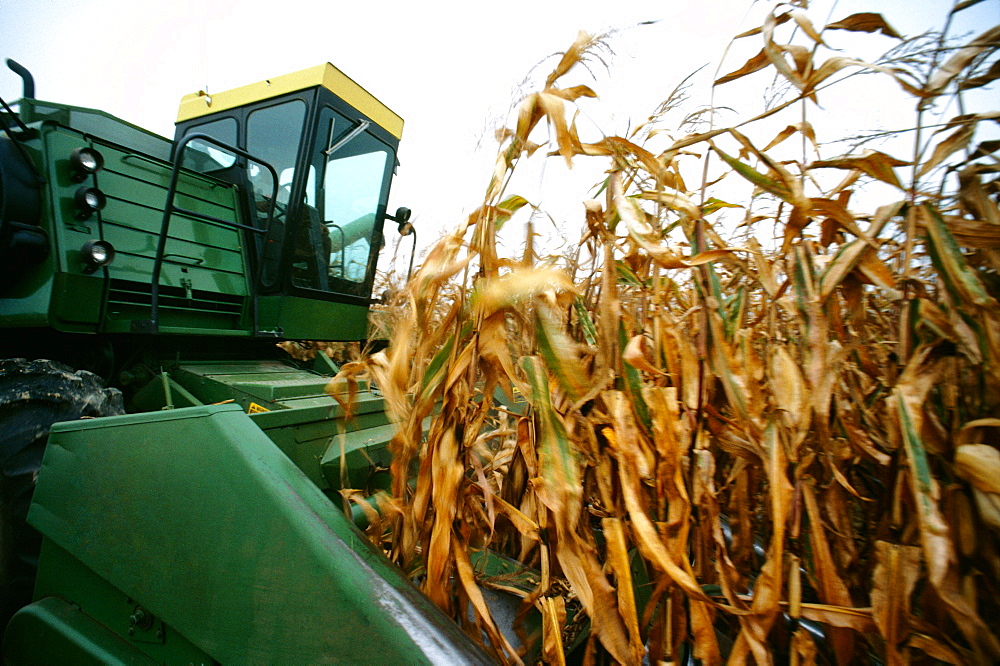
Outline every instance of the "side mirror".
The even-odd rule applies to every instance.
[[[405,207],[398,207],[394,216],[386,215],[386,218],[397,222],[398,226],[398,230],[401,236],[413,236],[413,244],[407,277],[408,282],[412,274],[413,262],[416,249],[416,233],[414,228],[409,222],[412,213],[410,209]]]
[[[412,212],[409,208],[403,207],[398,207],[394,216],[386,216],[386,218],[397,222],[400,235],[405,236],[413,233],[413,228],[409,223]]]

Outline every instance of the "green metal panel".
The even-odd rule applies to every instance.
[[[127,145],[150,155],[166,160],[170,157],[171,143],[166,138],[115,117],[103,111],[69,105],[30,99],[21,99],[19,111],[25,123],[41,121],[55,122],[65,126],[71,126],[86,134],[94,136],[102,136],[120,145]]]
[[[329,445],[320,461],[320,467],[325,478],[332,488],[348,488],[362,491],[365,495],[370,495],[379,490],[390,491],[392,479],[389,471],[392,459],[388,444],[398,431],[396,424],[387,424],[338,434],[329,440]]]
[[[324,663],[334,661],[358,663],[485,663],[487,658],[380,553],[237,406],[223,405],[58,424],[53,427],[28,520],[46,536],[200,648],[222,663]]]
[[[50,263],[44,261],[33,273],[31,278],[14,281],[0,281],[0,327],[11,328],[45,327],[49,325],[49,312],[53,285],[52,274],[40,275]]]
[[[55,328],[64,331],[95,332],[99,320],[103,298],[104,280],[97,276],[73,275],[59,273],[54,276],[54,284],[51,302],[51,320]]]
[[[259,301],[260,323],[262,330],[281,329],[283,337],[287,339],[310,340],[330,340],[349,341],[366,339],[368,334],[368,306],[333,302],[281,295],[261,296]]]
[[[325,490],[346,487],[369,492],[390,487],[388,469],[391,459],[387,444],[397,430],[385,415],[383,398],[369,391],[366,381],[359,382],[350,419],[345,419],[341,405],[326,392],[330,377],[275,361],[237,361],[227,362],[187,363],[170,371],[172,379],[204,404],[233,400],[245,410],[262,408],[270,411],[252,414],[251,418],[308,477],[318,487]],[[155,380],[141,394],[153,393],[160,401],[166,396],[159,380]],[[336,390],[346,391],[346,383]],[[175,398],[176,404],[182,405],[181,398]]]
[[[36,664],[73,664],[77,666],[129,664],[155,664],[159,663],[143,653],[64,600],[49,596],[24,608],[9,622],[4,643],[4,656],[7,663],[23,665]]]
[[[3,655],[10,664],[114,664],[143,664],[147,663],[198,664],[214,663],[212,659],[163,622],[48,539],[42,543],[41,565],[35,589],[35,602],[18,612],[7,628]]]
[[[105,167],[96,177],[96,182],[109,201],[100,214],[104,238],[114,245],[121,258],[109,267],[110,278],[148,282],[152,274],[157,239],[161,226],[172,166],[140,154],[125,152],[95,141],[95,147],[105,155]],[[242,251],[241,233],[237,229],[210,222],[197,221],[175,214],[171,220],[161,284],[183,288],[185,283],[192,289],[242,295],[248,293],[245,281],[246,264]],[[177,205],[231,222],[237,222],[237,194],[233,186],[185,173],[178,183]]]
[[[55,106],[47,119],[67,123],[78,121],[104,129],[102,139],[80,133],[76,128],[50,123],[42,124],[39,157],[47,181],[43,225],[49,233],[53,249],[48,271],[111,281],[106,300],[106,317],[100,328],[103,332],[130,333],[133,320],[149,318],[149,287],[171,169],[159,149],[156,156],[109,145],[108,140],[126,145],[126,139],[149,139],[141,130],[101,113]],[[197,335],[203,330],[240,335],[249,333],[247,265],[241,231],[225,225],[173,215],[160,283],[165,287],[161,320],[162,328],[179,328],[181,332]],[[231,185],[187,172],[179,178],[177,205],[232,222],[238,221],[238,191]],[[93,312],[95,287],[90,286],[85,298],[76,299],[73,290],[83,283],[67,280],[58,287],[71,287],[69,294],[53,293],[53,316],[45,323],[66,331],[95,330]],[[104,169],[80,182],[73,182],[68,158],[74,149],[86,146],[98,149],[104,157]],[[88,275],[79,250],[88,240],[108,240],[118,252],[114,262],[106,269]],[[80,220],[74,198],[79,187],[98,187],[108,199],[104,209]],[[153,141],[138,141],[140,146],[160,145]]]

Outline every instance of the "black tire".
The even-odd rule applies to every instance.
[[[2,359],[0,363],[0,636],[12,614],[31,601],[41,537],[26,520],[50,427],[53,423],[81,418],[124,414],[122,395],[117,389],[104,387],[99,377],[87,371],[74,371],[67,366],[48,360]]]

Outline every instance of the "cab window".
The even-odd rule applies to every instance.
[[[260,165],[250,162],[247,166],[247,176],[252,188],[254,207],[260,223],[265,219],[273,201],[274,217],[261,246],[262,258],[262,280],[265,285],[277,284],[279,280],[281,249],[284,240],[288,209],[295,176],[296,161],[306,115],[306,105],[303,100],[294,99],[282,103],[253,111],[247,117],[247,150],[254,158],[262,160],[274,168],[278,176],[278,187],[276,193],[270,173]]]
[[[254,111],[250,114],[247,121],[247,150],[251,155],[264,161],[274,167],[279,176],[279,186],[277,194],[272,193],[273,185],[267,171],[258,165],[252,163],[248,164],[248,172],[258,207],[266,210],[270,197],[275,197],[279,214],[287,207],[294,175],[296,158],[306,112],[306,103],[297,99]]]
[[[237,160],[235,155],[203,140],[196,139],[188,143],[185,153],[184,162],[184,167],[203,173],[212,173],[226,169],[234,165]],[[231,116],[189,128],[187,134],[199,133],[206,134],[229,146],[237,146],[237,122]]]

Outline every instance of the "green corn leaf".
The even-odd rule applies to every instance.
[[[643,380],[640,370],[628,363],[622,363],[625,391],[631,400],[640,423],[648,434],[652,432],[652,422],[649,408],[642,396]],[[623,354],[629,341],[629,335],[625,328],[624,322],[619,322],[619,344],[620,350]]]
[[[588,377],[581,366],[575,348],[575,342],[549,318],[535,311],[535,327],[537,346],[546,365],[573,403],[579,401],[590,388],[587,382]]]
[[[926,237],[928,250],[934,267],[938,270],[949,291],[959,303],[972,303],[981,307],[996,307],[997,303],[986,291],[975,271],[970,267],[958,244],[941,216],[935,208],[925,204],[917,209],[918,218],[927,233]]]
[[[620,283],[627,284],[638,287],[645,287],[643,281],[621,260],[615,262],[617,275]]]
[[[596,327],[592,320],[585,304],[579,295],[574,298],[573,306],[577,316],[584,338],[588,345],[596,346],[597,342],[597,332]]]
[[[565,425],[552,406],[548,377],[544,361],[538,357],[526,356],[519,361],[533,392],[529,400],[538,416],[540,428],[538,434],[539,464],[539,473],[545,483],[553,489],[579,489],[582,483],[578,461]]]
[[[729,155],[716,147],[714,150],[723,160],[739,174],[747,180],[763,190],[778,197],[787,202],[791,203],[795,203],[793,193],[783,184],[764,175],[740,160]]]
[[[714,198],[708,198],[701,207],[702,216],[706,216],[723,208],[743,208],[744,206],[737,204],[730,203]]]

